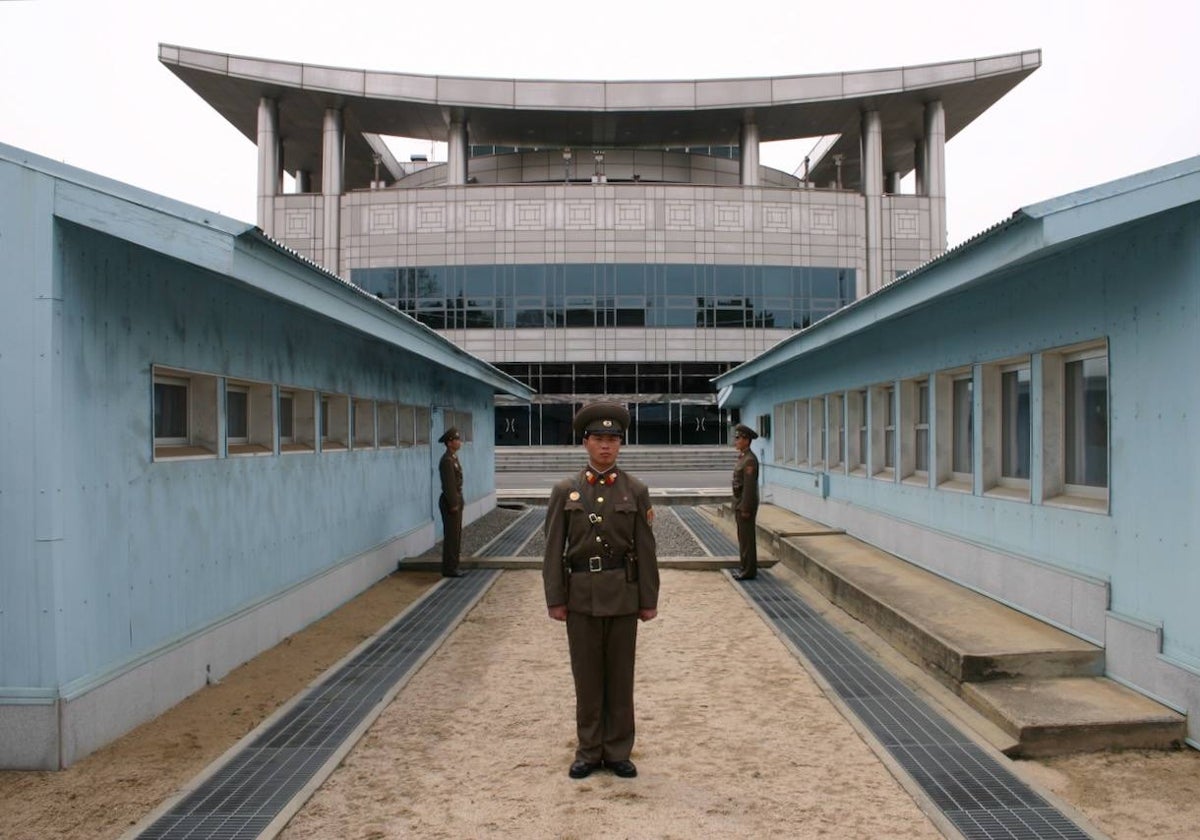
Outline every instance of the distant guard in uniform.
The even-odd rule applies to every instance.
[[[634,693],[637,623],[656,618],[659,589],[659,574],[649,492],[645,484],[616,466],[616,459],[631,416],[622,404],[600,402],[584,406],[573,419],[574,431],[582,437],[588,460],[586,468],[554,485],[550,495],[545,523],[546,545],[542,572],[549,618],[565,622],[576,697],[577,748],[569,772],[570,778],[583,779],[602,766],[624,779],[638,775],[630,756],[635,738]]]
[[[740,570],[733,575],[736,580],[753,580],[757,574],[756,528],[756,517],[759,504],[758,482],[759,478],[759,462],[751,448],[751,442],[759,436],[754,430],[743,424],[738,424],[734,430],[734,444],[739,454],[732,476],[733,509],[735,517],[739,548]]]
[[[441,494],[438,502],[444,530],[441,569],[443,577],[461,577],[463,573],[459,569],[464,501],[462,468],[456,454],[463,444],[458,428],[451,426],[437,441],[444,444],[446,448],[439,462],[439,474],[441,485]]]

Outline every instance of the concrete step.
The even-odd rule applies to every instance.
[[[1022,757],[1046,757],[1065,753],[1111,749],[1162,749],[1179,746],[1185,733],[1184,717],[1154,701],[1107,678],[1076,678],[1008,679],[962,685],[962,696],[974,708],[1012,737],[1019,746],[1009,754]]]
[[[624,446],[620,454],[620,464],[632,472],[732,470],[737,452],[730,446]],[[556,446],[552,447],[498,447],[495,451],[495,467],[497,472],[566,472],[579,467],[583,455],[581,446]]]
[[[1166,747],[1183,742],[1185,718],[1153,701],[1103,678],[1104,649],[839,532],[772,505],[763,505],[757,519],[760,544],[793,569],[829,601],[864,624],[913,662],[1014,738],[1011,754],[1046,755],[1127,746]],[[717,508],[722,518],[731,518],[728,504]]]

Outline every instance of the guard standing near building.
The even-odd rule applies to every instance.
[[[647,485],[616,467],[616,459],[631,416],[624,406],[607,401],[585,405],[573,419],[574,431],[582,436],[588,459],[587,467],[557,483],[551,491],[545,523],[546,546],[543,564],[543,578],[549,618],[565,622],[576,695],[577,748],[568,776],[580,780],[602,766],[624,779],[638,775],[630,757],[635,735],[633,694],[638,620],[651,621],[657,614],[659,575],[649,493]]]
[[[441,485],[441,494],[438,502],[443,525],[443,542],[441,572],[443,577],[461,577],[463,573],[459,569],[464,501],[463,492],[463,472],[456,453],[462,446],[461,436],[457,428],[452,426],[445,431],[437,441],[444,444],[446,449],[439,462],[439,474]]]
[[[740,569],[733,575],[736,580],[752,580],[757,576],[756,517],[759,501],[758,485],[759,475],[759,463],[749,444],[759,436],[754,430],[743,424],[738,424],[734,430],[734,444],[739,454],[733,473],[732,482],[733,505],[739,549]]]

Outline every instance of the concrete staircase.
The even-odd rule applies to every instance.
[[[646,446],[633,445],[621,447],[619,462],[625,469],[638,474],[651,472],[676,471],[732,470],[736,457],[732,446]],[[559,474],[579,468],[583,457],[582,446],[521,447],[497,447],[495,451],[495,467],[497,472],[548,472]]]
[[[1167,748],[1180,745],[1187,731],[1184,716],[1103,676],[1103,649],[848,536],[771,505],[761,507],[757,521],[760,545],[797,572],[834,605],[862,622],[913,663],[941,682],[1012,739],[996,745],[1012,756],[1045,756],[1110,748]],[[727,524],[732,522],[728,505],[715,509]]]

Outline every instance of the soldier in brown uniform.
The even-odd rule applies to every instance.
[[[443,577],[461,577],[463,573],[458,569],[460,557],[464,500],[463,495],[463,473],[456,454],[462,445],[461,435],[455,427],[449,427],[437,441],[447,447],[439,462],[439,472],[441,491],[438,502],[444,530],[441,570]]]
[[[545,523],[546,546],[542,571],[549,618],[565,622],[575,690],[578,746],[568,774],[573,778],[584,778],[602,765],[624,779],[638,775],[630,756],[635,734],[633,693],[638,620],[649,621],[657,615],[659,576],[649,494],[645,484],[616,467],[616,461],[630,413],[620,404],[603,402],[586,405],[574,418],[574,431],[582,435],[588,458],[588,466],[557,484],[551,491]]]
[[[734,444],[739,454],[733,473],[732,482],[733,503],[739,548],[740,570],[734,574],[734,578],[740,580],[753,580],[757,574],[756,529],[756,516],[759,503],[758,485],[759,463],[750,446],[752,440],[759,437],[754,430],[743,424],[737,424],[734,431]]]

